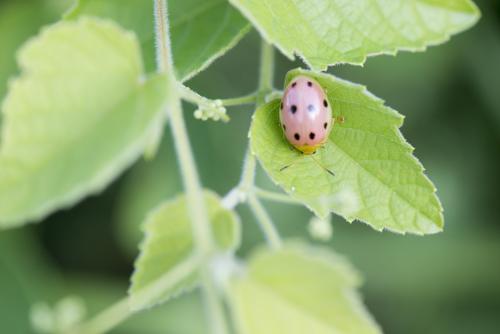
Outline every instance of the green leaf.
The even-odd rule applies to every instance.
[[[230,303],[240,333],[245,334],[305,333],[326,334],[355,334],[382,333],[378,326],[364,308],[356,290],[360,285],[361,281],[357,272],[341,257],[325,249],[315,249],[308,247],[295,245],[276,251],[263,249],[253,256],[244,275],[230,282],[229,293]]]
[[[377,0],[299,0],[277,1],[241,0],[230,0],[254,25],[267,40],[277,46],[283,54],[290,58],[297,53],[312,69],[323,70],[330,65],[340,63],[363,64],[368,56],[380,54],[395,54],[398,50],[415,51],[422,51],[428,46],[445,42],[451,35],[471,27],[481,17],[478,9],[471,0],[395,0],[391,1]]]
[[[12,1],[0,1],[0,39],[1,43],[0,62],[0,105],[6,93],[7,89],[8,80],[15,75],[17,71],[16,60],[16,52],[21,45],[30,37],[36,34],[40,28],[44,25],[59,19],[66,0],[56,0],[44,1],[34,0]],[[2,120],[2,116],[0,112],[0,125]]]
[[[38,220],[58,208],[70,206],[88,194],[99,192],[142,154],[150,134],[163,125],[166,94],[166,78],[162,76],[144,78],[138,43],[133,35],[122,30],[113,23],[95,19],[83,19],[76,22],[61,22],[46,29],[22,48],[18,58],[23,74],[11,83],[9,92],[2,109],[4,116],[0,154],[0,227],[15,226],[27,221]]]
[[[197,272],[191,272],[175,285],[145,302],[139,296],[142,290],[153,284],[175,267],[181,264],[193,255],[193,239],[190,219],[188,213],[186,197],[184,195],[164,203],[151,213],[144,224],[145,238],[141,246],[141,253],[135,264],[135,271],[132,277],[132,284],[130,290],[131,304],[133,308],[142,308],[152,306],[163,302],[174,296],[193,288],[197,284],[198,278]],[[214,193],[210,191],[205,191],[205,201],[215,240],[221,250],[233,251],[240,245],[240,224],[239,219],[235,212],[225,209],[221,205],[220,198]]]
[[[207,67],[214,61],[236,45],[250,30],[251,26],[240,13],[236,10],[225,0],[185,0],[181,1],[168,1],[170,16],[170,26],[173,56],[178,75],[183,81],[192,77]]]
[[[235,46],[250,29],[248,22],[225,0],[184,0],[180,1],[167,1],[169,8],[169,15],[173,57],[178,76],[183,81],[187,80],[206,68],[216,59]],[[70,19],[85,15],[90,15],[111,18],[127,28],[135,31],[140,39],[148,71],[153,70],[155,62],[154,27],[153,16],[153,0],[79,0],[75,6],[66,16]]]
[[[294,70],[288,73],[286,81],[288,82],[298,75],[308,75],[318,81],[326,91],[335,117],[344,117],[344,123],[336,122],[326,144],[313,156],[303,156],[291,147],[283,135],[279,121],[279,101],[275,100],[259,108],[255,114],[250,131],[252,152],[257,156],[268,175],[290,195],[306,204],[319,218],[325,218],[331,210],[350,221],[358,219],[367,223],[377,230],[387,229],[402,233],[409,232],[418,234],[435,233],[442,230],[443,224],[442,208],[435,192],[435,187],[423,173],[423,166],[412,155],[413,148],[405,141],[398,129],[402,125],[403,117],[394,110],[385,106],[383,101],[370,94],[364,87],[347,82],[327,74],[322,74],[301,70]],[[326,169],[333,171],[335,176],[330,175]],[[284,171],[280,169],[289,165]]]

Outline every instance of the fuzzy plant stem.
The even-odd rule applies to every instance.
[[[282,243],[277,229],[261,202],[254,192],[255,180],[256,160],[249,147],[246,153],[241,182],[239,187],[247,196],[249,206],[255,217],[270,247],[276,249],[280,247]],[[265,98],[269,93],[273,91],[274,65],[274,50],[272,46],[262,39],[261,48],[261,60],[260,67],[257,106],[265,103]]]
[[[157,62],[158,62],[158,72],[168,74],[168,100],[167,109],[171,128],[187,199],[189,216],[191,220],[195,245],[198,255],[202,260],[200,267],[201,285],[212,331],[213,334],[224,334],[228,333],[226,318],[222,302],[215,287],[213,276],[210,270],[210,261],[215,251],[215,245],[207,213],[203,192],[196,167],[183,116],[180,96],[174,70],[171,49],[168,18],[168,8],[165,0],[155,0]]]

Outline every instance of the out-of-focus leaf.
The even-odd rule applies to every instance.
[[[131,304],[133,308],[143,308],[161,303],[174,296],[193,288],[198,282],[198,272],[191,272],[180,280],[176,285],[147,301],[139,300],[139,294],[151,284],[153,284],[175,267],[185,261],[194,254],[191,222],[188,213],[187,199],[184,195],[161,205],[149,215],[144,225],[145,233],[145,238],[141,247],[141,252],[135,266],[130,293]],[[220,199],[215,193],[205,190],[205,200],[209,219],[212,225],[213,234],[217,244],[222,250],[234,251],[240,245],[240,224],[239,219],[235,212],[225,209],[221,206]]]
[[[245,334],[273,334],[278,333],[297,334],[301,333],[330,334],[346,334],[381,333],[378,326],[364,308],[356,290],[360,285],[360,279],[357,272],[344,259],[325,249],[315,249],[297,245],[277,251],[262,250],[252,257],[246,273],[230,282],[229,296],[239,332]]]
[[[100,191],[141,155],[149,140],[149,134],[163,126],[166,94],[166,79],[162,75],[144,79],[139,47],[134,35],[124,31],[113,23],[99,19],[82,19],[76,22],[60,22],[46,29],[37,37],[25,45],[19,54],[19,60],[22,70],[22,75],[11,83],[8,95],[2,107],[4,118],[0,155],[0,226],[7,227],[42,218],[54,210],[71,205],[87,195]]]
[[[295,70],[288,73],[286,83],[290,82],[296,75],[308,75],[318,81],[326,91],[336,117],[343,117],[344,123],[336,123],[324,148],[318,150],[315,156],[302,156],[287,143],[279,122],[279,101],[275,100],[259,108],[256,112],[251,129],[251,146],[268,175],[291,196],[303,202],[321,218],[325,218],[330,211],[341,215],[350,221],[358,219],[367,223],[378,230],[386,229],[402,233],[409,232],[418,234],[435,233],[441,230],[443,226],[442,208],[435,192],[435,187],[423,173],[423,167],[412,154],[413,149],[404,139],[398,129],[402,125],[403,117],[394,110],[385,106],[383,101],[368,93],[364,87],[347,82],[330,75],[300,70]],[[334,172],[335,176],[328,174],[326,167]],[[281,170],[285,166],[290,166],[285,170]]]
[[[15,53],[18,48],[27,38],[36,33],[40,26],[48,21],[46,16],[45,6],[42,1],[10,1],[6,2],[0,2],[0,39],[1,43],[0,62],[0,102],[6,92],[8,79],[16,73]]]
[[[178,77],[183,80],[187,80],[204,69],[238,43],[241,38],[249,31],[251,25],[225,0],[184,0],[180,1],[167,1],[169,8],[169,15],[173,57]],[[147,70],[153,70],[155,58],[153,8],[154,0],[79,0],[75,6],[67,15],[69,19],[85,15],[90,15],[110,18],[115,20],[126,28],[136,31],[141,42]]]
[[[329,65],[340,63],[363,64],[367,56],[382,54],[395,54],[398,50],[417,51],[424,50],[427,46],[441,43],[449,39],[450,35],[463,31],[473,25],[480,17],[479,11],[472,1],[468,0],[299,0],[280,1],[276,0],[264,1],[256,0],[230,0],[254,25],[268,41],[276,45],[282,53],[292,59],[295,52],[313,69],[324,70]]]

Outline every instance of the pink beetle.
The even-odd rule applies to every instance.
[[[328,102],[327,97],[321,86],[312,78],[305,76],[298,76],[291,81],[284,93],[280,107],[280,121],[285,135],[290,144],[300,151],[307,155],[312,154],[326,142],[333,126],[334,120],[330,103]]]

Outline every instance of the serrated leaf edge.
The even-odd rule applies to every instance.
[[[231,40],[231,41],[217,52],[215,53],[204,62],[200,65],[198,69],[190,71],[182,76],[179,80],[181,82],[185,82],[191,79],[200,73],[208,68],[214,62],[236,46],[247,34],[252,29],[252,25],[248,22],[247,23]],[[64,20],[68,20],[76,18],[80,13],[80,6],[81,0],[76,0],[71,7],[69,7],[62,17]],[[154,40],[154,36],[152,36],[146,40],[150,42]],[[218,5],[224,3],[222,2],[215,4]],[[93,17],[100,18],[97,16],[90,16]]]
[[[127,293],[131,307],[134,311],[147,310],[176,298],[195,289],[200,284],[197,281],[180,287],[175,289],[173,293],[169,294],[163,298],[158,298],[152,303],[147,303],[146,306],[140,307],[134,307],[134,294],[137,293],[132,291],[137,279],[136,274],[140,269],[137,264],[141,261],[141,259],[148,256],[146,245],[152,240],[153,236],[148,227],[155,222],[152,218],[167,205],[175,204],[186,196],[182,193],[159,204],[147,214],[143,224],[141,224],[141,231],[145,234],[139,246],[139,255],[134,262],[134,268],[130,279],[131,283],[127,291]],[[220,206],[216,212],[224,211],[230,214],[235,223],[234,242],[228,249],[228,251],[235,251],[241,243],[241,221],[238,215],[233,211]],[[218,194],[208,189],[203,189],[204,196],[212,197],[214,199],[220,204],[221,200]],[[146,289],[160,280],[165,275],[169,272],[165,272],[164,274],[141,289]],[[184,261],[190,257],[187,257],[182,260]]]
[[[401,200],[405,202],[417,212],[418,212],[425,217],[436,226],[437,230],[431,232],[425,231],[420,234],[415,231],[410,233],[421,235],[437,233],[443,231],[444,223],[443,208],[441,202],[437,196],[437,189],[434,184],[425,173],[425,169],[422,163],[412,154],[414,151],[414,147],[410,145],[404,137],[400,130],[404,118],[400,113],[386,105],[384,100],[369,92],[366,86],[358,84],[342,79],[330,74],[320,73],[315,73],[315,75],[325,78],[327,80],[331,80],[331,78],[343,84],[351,87],[355,89],[374,100],[379,106],[401,118],[401,122],[394,128],[394,132],[402,142],[396,143],[410,150],[404,153],[408,157],[415,163],[425,180],[432,188],[433,193],[439,206],[440,220],[436,222],[424,213],[416,208],[405,198],[395,191],[390,190],[398,196]],[[328,141],[332,144],[336,146],[339,151],[343,152],[355,163],[368,174],[384,186],[390,188],[370,172],[357,163],[357,161],[351,157],[340,148],[335,143],[330,137]],[[308,72],[299,68],[289,71],[286,77],[288,81],[300,74],[307,74]],[[397,230],[385,227],[381,227],[379,231],[386,229],[392,232],[399,233],[404,235],[406,232],[402,230]],[[371,226],[368,222],[358,219],[362,222]],[[398,222],[395,218],[394,222]]]
[[[59,210],[71,207],[83,198],[101,193],[109,184],[112,180],[117,178],[120,174],[134,163],[140,156],[147,143],[151,132],[156,131],[158,126],[163,126],[165,118],[161,112],[156,117],[152,119],[150,126],[144,133],[142,137],[137,139],[128,149],[116,158],[112,166],[108,165],[107,167],[99,171],[89,180],[76,185],[63,198],[51,200],[47,200],[29,213],[21,216],[16,219],[4,220],[0,218],[0,229],[10,228],[22,225],[24,222],[33,223],[42,220],[53,212],[55,207]],[[61,25],[67,25],[67,22],[62,21],[55,24],[43,27],[38,35],[30,38],[19,50],[16,57],[18,61],[20,69],[20,75],[9,80],[9,89],[19,81],[31,75],[29,68],[22,56],[24,50],[30,48],[32,44],[37,43],[53,30],[57,29]],[[110,20],[98,18],[82,17],[81,19],[70,24],[85,26],[90,23],[94,23],[98,22],[114,29],[125,35],[140,49],[138,41],[134,33],[120,28],[117,24]],[[145,87],[147,83],[161,78],[161,75],[154,75],[147,82],[143,78],[139,78],[137,91]],[[10,99],[10,95],[8,92],[1,105],[1,113],[4,114],[5,107]],[[1,125],[3,128],[9,119],[4,118]],[[142,58],[140,69],[143,69]],[[118,105],[124,101],[119,101]],[[0,144],[4,141],[0,139]],[[3,130],[0,135],[3,135]]]
[[[286,50],[263,29],[250,11],[245,8],[238,0],[229,0],[230,3],[236,8],[248,19],[263,38],[269,43],[273,45],[285,56],[292,61],[295,60],[295,55],[299,58],[311,69],[317,71],[324,71],[328,69],[328,67],[333,66],[346,64],[358,66],[363,66],[367,59],[368,58],[383,55],[395,56],[400,52],[424,52],[430,47],[442,44],[450,40],[452,36],[468,29],[476,24],[481,17],[481,12],[475,3],[469,0],[469,3],[474,9],[475,18],[467,25],[444,34],[441,38],[437,38],[428,42],[419,41],[423,43],[415,47],[397,47],[384,51],[368,53],[358,60],[348,61],[340,61],[336,62],[324,61],[328,65],[315,67],[300,51],[295,48],[290,51]]]
[[[368,311],[368,309],[363,307],[363,299],[361,294],[357,291],[363,283],[362,277],[359,271],[343,256],[332,251],[326,247],[313,247],[300,240],[287,241],[282,249],[276,251],[279,252],[290,252],[297,256],[309,261],[312,261],[337,269],[342,276],[347,280],[352,280],[352,284],[344,290],[344,295],[350,302],[353,309],[367,321],[380,333],[382,333],[382,329],[373,316]],[[297,310],[302,311],[302,308],[292,303],[270,288],[256,280],[252,280],[252,283],[258,286],[279,300],[283,300],[289,305]],[[239,332],[247,334],[248,333],[242,325],[244,322],[233,307],[231,313]],[[271,250],[263,246],[252,252],[249,266],[253,260],[257,259],[261,256],[266,256]],[[235,279],[251,279],[251,275],[246,268],[243,275]],[[231,302],[231,304],[237,304],[234,297],[231,293],[227,292],[227,297]],[[322,323],[321,319],[317,320],[315,316],[306,313],[307,317],[316,322]]]
[[[357,218],[353,219],[342,215],[350,224],[356,219],[363,223],[380,232],[386,230],[403,235],[410,234],[420,235],[440,233],[443,229],[444,223],[443,208],[441,202],[436,194],[437,190],[435,186],[425,173],[425,169],[420,161],[416,157],[411,154],[415,149],[410,145],[403,136],[400,129],[403,123],[404,116],[400,114],[395,110],[385,105],[385,101],[379,98],[368,91],[366,86],[353,83],[329,74],[312,71],[316,75],[331,81],[331,77],[335,80],[350,86],[368,96],[385,109],[393,113],[401,119],[400,124],[394,129],[394,133],[401,139],[402,143],[396,143],[410,150],[404,153],[411,158],[417,165],[422,175],[428,184],[432,186],[433,194],[437,200],[440,219],[436,222],[416,208],[404,198],[399,198],[406,203],[416,211],[433,223],[436,229],[429,231],[421,231],[421,227],[416,227],[416,230],[408,231],[396,229],[384,226],[376,226],[364,220]],[[303,74],[307,75],[309,71],[298,68],[289,71],[285,78],[285,84],[298,75]],[[307,203],[303,202],[306,207],[317,216],[323,219],[327,217]],[[286,194],[292,197],[295,197],[294,193],[285,188],[282,184],[269,177],[273,183],[283,189]],[[256,153],[252,145],[250,145],[252,155],[256,157],[262,167],[264,165]],[[371,176],[385,187],[388,187],[371,173],[359,165],[361,169],[365,170],[367,174]],[[352,160],[357,164],[358,163],[354,160],[330,139],[329,142],[336,146],[339,151],[343,152]],[[280,99],[276,99],[259,106],[257,109],[276,102]],[[251,127],[247,135],[252,142]],[[254,117],[255,113],[252,116],[252,122]]]

